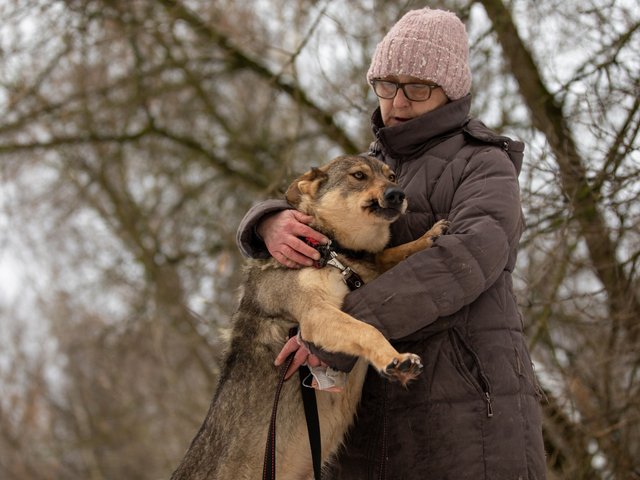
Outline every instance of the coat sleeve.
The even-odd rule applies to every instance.
[[[349,294],[342,309],[356,318],[375,326],[389,339],[401,339],[429,325],[440,317],[453,314],[477,298],[492,285],[514,257],[522,230],[522,215],[516,169],[504,151],[492,146],[479,151],[468,161],[454,195],[448,219],[450,223],[449,233],[439,238],[432,248],[416,253],[362,288]]]
[[[254,205],[247,213],[242,220],[238,228],[236,235],[236,243],[240,251],[245,257],[254,258],[268,258],[269,254],[263,241],[257,234],[256,228],[260,221],[266,216],[273,213],[292,208],[284,199],[273,199],[260,202]]]

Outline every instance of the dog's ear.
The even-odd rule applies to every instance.
[[[293,206],[295,207],[299,206],[303,195],[308,195],[313,198],[322,184],[328,177],[327,173],[319,168],[313,167],[312,169],[292,182],[288,188],[285,196],[287,201]]]

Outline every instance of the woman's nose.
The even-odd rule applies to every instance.
[[[405,95],[403,90],[399,87],[398,89],[395,96],[393,100],[393,103],[394,107],[406,107],[410,102]]]

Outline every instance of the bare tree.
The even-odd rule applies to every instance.
[[[548,170],[530,183],[530,203],[538,208],[536,229],[529,233],[531,247],[528,251],[528,312],[535,330],[534,337],[545,345],[537,349],[550,375],[561,383],[549,386],[546,431],[553,467],[565,478],[638,478],[640,473],[638,458],[640,409],[637,377],[640,303],[636,265],[638,253],[638,221],[637,196],[638,152],[640,65],[629,60],[640,44],[640,19],[630,3],[587,2],[578,8],[565,3],[542,5],[513,5],[513,12],[500,1],[482,0],[509,70],[518,85],[518,92],[529,111],[532,127],[543,136],[545,157],[541,170]],[[589,51],[573,53],[581,59],[574,67],[561,69],[546,60],[554,47],[536,39],[550,18],[560,27],[571,28],[572,36],[557,38],[565,47],[580,37]],[[513,18],[518,9],[524,10],[532,21],[525,32],[531,40],[527,46]],[[539,185],[544,177],[550,180],[551,189]]]

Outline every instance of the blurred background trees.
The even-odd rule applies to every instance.
[[[474,81],[473,113],[491,126],[528,143],[521,183],[527,224],[515,280],[536,367],[545,392],[545,431],[551,479],[640,479],[640,405],[639,176],[640,13],[634,0],[510,1],[257,0],[252,2],[177,0],[0,0],[0,419],[0,479],[167,479],[200,424],[214,389],[229,316],[233,310],[241,262],[234,243],[236,225],[253,201],[279,194],[293,175],[343,152],[365,151],[370,141],[368,118],[376,103],[364,79],[371,53],[388,28],[407,10],[427,6],[455,10],[468,26]]]

